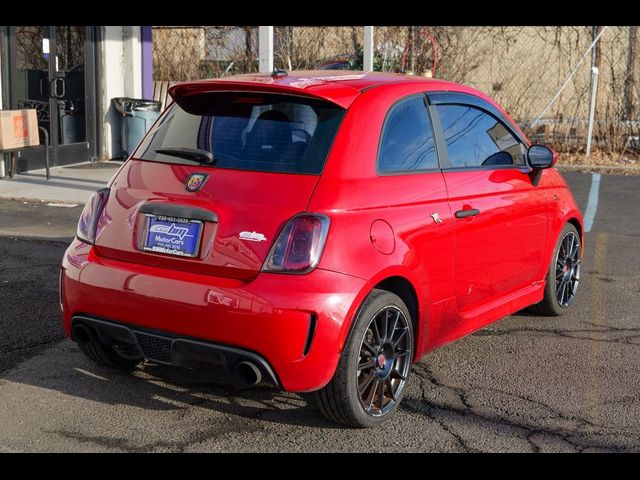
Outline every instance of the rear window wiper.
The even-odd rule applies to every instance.
[[[154,150],[156,153],[192,160],[202,164],[206,164],[215,165],[215,159],[212,153],[206,150],[186,148],[163,148]]]

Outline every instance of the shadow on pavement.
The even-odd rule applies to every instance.
[[[262,420],[277,423],[327,428],[342,428],[324,419],[313,402],[308,402],[299,395],[264,387],[244,388],[235,386],[212,375],[212,371],[205,368],[195,370],[159,365],[147,361],[130,372],[122,372],[100,366],[85,358],[74,342],[65,339],[41,357],[35,358],[32,362],[44,362],[49,365],[24,370],[18,369],[8,373],[6,380],[18,382],[56,391],[69,396],[110,405],[125,405],[151,411],[175,411],[193,407],[210,410],[223,415],[233,415],[255,420]]]

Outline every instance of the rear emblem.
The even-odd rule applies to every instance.
[[[255,232],[255,231],[250,232],[246,231],[242,231],[244,232],[240,232],[239,237],[242,240],[252,241],[256,242],[265,241],[267,240],[264,234]]]
[[[208,178],[207,174],[196,173],[190,175],[187,180],[185,186],[186,190],[190,192],[194,192],[200,189],[204,184]]]

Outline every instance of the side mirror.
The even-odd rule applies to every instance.
[[[531,145],[528,150],[527,155],[527,159],[530,167],[534,169],[544,169],[554,166],[557,160],[557,152],[546,146],[542,145]]]

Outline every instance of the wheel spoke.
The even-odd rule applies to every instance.
[[[560,252],[564,253],[561,255],[564,257],[566,257],[567,253],[566,240],[566,238],[562,241],[561,246],[559,252],[559,258],[560,256]]]
[[[379,398],[380,404],[380,408],[379,406],[380,411],[382,411],[384,404],[384,394],[385,386],[384,382],[380,382]]]
[[[573,257],[573,253],[574,243],[573,238],[571,235],[567,235],[566,240],[567,238],[567,256],[568,258],[572,258]]]
[[[370,393],[370,399],[368,403],[369,404],[368,411],[369,409],[370,411],[373,406],[375,399],[376,392],[380,383],[379,380],[376,379]]]
[[[562,305],[566,305],[567,301],[567,294],[568,286],[568,282],[565,281],[563,284],[562,295]]]
[[[365,349],[370,352],[372,356],[376,356],[378,352],[377,351],[374,347],[365,341],[363,341],[363,344],[362,344]]]
[[[391,380],[392,379],[388,377],[385,381],[388,391],[391,397],[391,400],[395,402],[397,399]]]
[[[358,364],[358,370],[366,370],[375,367],[375,360],[372,358],[371,357],[368,361],[361,363]]]
[[[372,372],[368,379],[367,380],[361,388],[359,388],[359,395],[362,396],[367,389],[371,384],[372,382],[376,377],[375,372]]]
[[[392,341],[400,316],[400,312],[398,310],[394,310],[395,316],[394,320],[393,321],[392,327],[388,332],[388,339]]]
[[[556,296],[558,299],[558,301],[561,301],[561,292],[563,285],[564,287],[565,281],[563,277],[558,284],[556,292]]]
[[[384,316],[382,319],[382,327],[380,333],[381,337],[380,344],[381,345],[385,342],[387,338],[388,328],[389,315],[390,309],[387,309],[384,314]]]
[[[400,380],[406,380],[406,377],[400,373],[397,369],[394,368],[391,373],[391,376]]]
[[[392,340],[392,345],[395,350],[402,339],[406,334],[408,329],[407,327],[406,327],[402,329],[400,334],[396,340]]]
[[[567,297],[566,299],[567,305],[575,295],[576,287],[576,285],[572,283],[571,282],[568,286],[567,291]]]
[[[376,319],[375,317],[371,323],[371,327],[375,338],[376,343],[379,347],[382,343],[382,340]]]
[[[399,358],[407,356],[411,353],[410,352],[409,350],[402,350],[400,351],[396,351],[394,354],[396,358]]]

